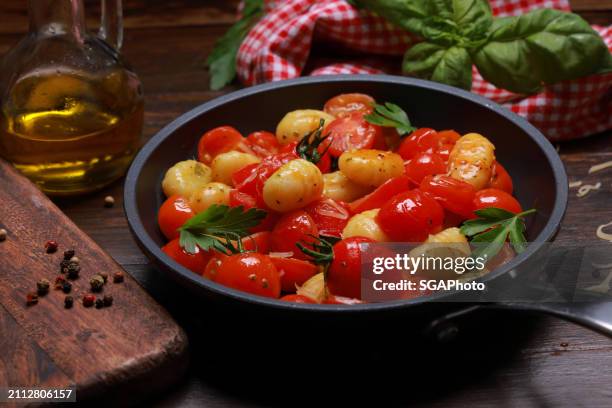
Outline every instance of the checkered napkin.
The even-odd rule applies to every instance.
[[[315,75],[332,74],[365,74],[398,73],[399,65],[397,58],[418,41],[416,37],[387,23],[384,19],[356,9],[344,0],[266,0],[266,14],[253,28],[243,42],[237,55],[237,73],[242,82],[247,85],[292,78],[305,74]],[[552,141],[559,141],[573,139],[612,129],[612,73],[592,76],[548,86],[539,94],[527,96],[514,94],[498,88],[487,82],[474,69],[473,92],[496,101],[516,113],[525,117]],[[509,16],[522,14],[536,8],[553,8],[570,11],[568,0],[490,0],[493,14],[497,16]],[[358,56],[355,61],[344,61],[306,69],[308,59],[313,40],[351,51]],[[612,27],[595,27],[612,51]]]

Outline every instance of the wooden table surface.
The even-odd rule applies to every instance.
[[[150,266],[130,235],[122,208],[122,185],[121,181],[100,192],[79,198],[56,200],[62,210],[96,241],[165,306],[190,335],[193,365],[180,387],[160,395],[152,390],[148,406],[289,406],[306,404],[327,406],[333,402],[377,401],[377,406],[492,406],[612,406],[612,339],[556,318],[505,312],[481,329],[463,333],[457,345],[434,348],[430,359],[415,361],[400,358],[403,348],[396,347],[375,353],[375,372],[370,364],[361,366],[356,355],[351,369],[346,369],[346,360],[302,361],[300,349],[286,356],[283,364],[272,367],[259,360],[259,366],[234,361],[228,368],[222,358],[209,358],[216,350],[211,338],[217,335],[205,317],[218,311],[187,294]],[[230,87],[221,92],[210,92],[204,62],[215,41],[233,21],[236,1],[166,0],[126,0],[125,4],[126,28],[124,53],[142,79],[146,94],[145,137],[149,137],[174,118],[193,107],[237,87]],[[561,144],[560,151],[571,180],[602,181],[602,189],[579,200],[572,191],[568,212],[557,240],[565,242],[596,242],[595,231],[598,225],[612,220],[612,171],[586,176],[589,166],[612,159],[612,131],[583,140]],[[24,1],[4,0],[0,6],[0,55],[7,51],[22,35],[28,24]],[[573,7],[592,23],[612,24],[612,0],[573,0]],[[111,209],[102,208],[105,195],[115,196],[118,205]],[[277,342],[288,342],[300,333],[277,334]],[[322,340],[332,348],[352,339],[326,339]],[[97,2],[87,1],[88,13],[95,18]],[[399,362],[402,376],[390,375]],[[303,370],[305,366],[321,368],[317,370]]]

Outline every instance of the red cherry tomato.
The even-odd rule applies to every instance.
[[[441,157],[444,161],[444,162],[448,162],[450,154],[454,146],[454,144],[443,144],[435,151],[437,155]]]
[[[361,304],[365,303],[365,302],[359,299],[340,296],[333,295],[329,295],[323,302],[325,304],[337,304],[348,305]]]
[[[437,132],[438,145],[440,146],[445,145],[453,145],[460,139],[461,135],[457,132],[453,130],[444,130]]]
[[[404,160],[409,160],[411,159],[420,153],[433,152],[433,149],[437,148],[439,144],[437,132],[435,130],[428,128],[420,128],[411,133],[411,134],[400,143],[397,152]]]
[[[250,251],[254,251],[263,254],[268,254],[270,250],[271,236],[271,231],[261,231],[242,238],[242,243],[244,250]]]
[[[476,192],[475,188],[470,184],[450,177],[445,175],[438,175],[434,176],[428,176],[423,179],[420,185],[420,190],[424,192],[431,197],[440,203],[442,207],[451,212],[459,215],[465,218],[469,218],[473,216],[473,202]]]
[[[426,153],[420,153],[411,159],[405,166],[405,173],[411,181],[417,185],[419,185],[425,176],[446,173],[446,165],[443,159],[436,154]]]
[[[346,225],[350,217],[349,212],[345,204],[336,201],[330,198],[323,198],[305,207],[304,210],[311,216],[318,228],[319,234],[327,236],[339,237],[342,231]]]
[[[312,217],[302,210],[297,210],[289,213],[283,214],[276,224],[272,231],[271,250],[274,252],[292,252],[294,257],[300,259],[308,259],[308,256],[303,253],[296,245],[298,242],[308,247],[317,240],[313,237],[317,237],[319,233],[318,229]]]
[[[257,131],[252,133],[247,136],[246,140],[254,153],[258,156],[262,158],[278,153],[280,146],[276,137],[273,133],[265,131]]]
[[[245,210],[256,207],[256,199],[252,196],[246,193],[241,192],[235,189],[231,189],[229,195],[229,207],[235,207],[242,206]]]
[[[253,153],[248,144],[241,134],[235,128],[228,126],[222,126],[213,129],[205,133],[200,139],[198,145],[198,160],[203,163],[210,164],[214,158],[218,155],[232,150],[236,150],[249,153]]]
[[[161,248],[164,253],[181,265],[196,273],[201,274],[206,266],[208,261],[213,255],[207,251],[202,250],[196,246],[196,253],[194,254],[187,253],[180,245],[178,238],[172,240]]]
[[[309,297],[302,295],[293,294],[289,294],[284,296],[280,298],[281,301],[310,304],[316,304],[317,302],[313,299]]]
[[[338,157],[346,151],[360,149],[368,149],[373,147],[377,139],[384,139],[381,128],[366,121],[361,113],[354,113],[347,116],[339,118],[330,123],[325,131],[329,133],[332,141],[328,151],[333,157]]]
[[[320,155],[320,160],[316,164],[316,165],[322,173],[328,173],[331,169],[331,157],[328,151],[328,143],[327,139],[318,146],[317,150],[321,156]],[[299,142],[295,141],[288,144],[284,146],[280,149],[280,153],[286,153],[293,154],[298,158],[297,147]]]
[[[303,285],[304,283],[318,272],[317,266],[307,261],[293,258],[289,258],[275,257],[271,256],[270,258],[276,267],[280,275],[282,292],[296,292],[296,285],[299,286]]]
[[[158,224],[160,229],[166,238],[170,240],[180,237],[178,229],[180,227],[195,214],[185,198],[179,195],[173,195],[166,200],[159,209],[158,218]]]
[[[421,242],[425,240],[429,234],[436,233],[440,231],[443,224],[444,214],[443,208],[434,199],[417,189],[396,195],[381,207],[376,219],[382,230],[393,240],[409,242]]]
[[[492,168],[492,176],[490,181],[488,187],[498,189],[504,191],[509,194],[513,194],[513,182],[510,176],[506,170],[499,162],[495,161]]]
[[[355,113],[368,114],[373,111],[374,99],[368,95],[357,93],[350,93],[348,94],[340,94],[328,100],[324,106],[324,111],[335,117],[340,118]]]
[[[504,191],[491,188],[484,189],[477,192],[474,199],[474,210],[478,210],[491,207],[500,208],[516,214],[522,212],[522,208],[519,202],[511,195]]]
[[[365,196],[352,202],[348,205],[352,214],[357,214],[372,209],[379,208],[392,197],[402,192],[408,191],[411,185],[410,179],[406,176],[400,176],[388,180],[377,188],[377,189]]]
[[[334,258],[328,270],[326,283],[333,294],[359,299],[361,296],[361,256],[362,252],[360,244],[371,243],[376,242],[371,239],[363,237],[350,237],[337,242],[333,247]]]
[[[280,276],[269,256],[252,252],[250,253],[244,253],[228,256],[221,254],[213,256],[208,263],[205,269],[204,276],[213,281],[231,288],[257,295],[275,298],[280,297]]]
[[[257,171],[260,163],[254,163],[243,167],[232,174],[232,182],[236,189],[241,192],[250,195],[254,197],[256,193],[256,185],[255,180],[257,177]]]

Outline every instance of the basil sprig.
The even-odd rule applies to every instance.
[[[400,27],[422,37],[424,41],[410,48],[404,56],[403,73],[471,90],[472,78],[472,66],[475,65],[484,78],[496,86],[513,92],[526,94],[538,92],[543,85],[574,79],[592,74],[612,71],[612,57],[602,38],[585,20],[575,14],[552,9],[539,9],[519,16],[500,18],[493,17],[487,0],[353,0],[354,4],[375,12]]]

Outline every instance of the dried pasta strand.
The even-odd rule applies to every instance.
[[[601,182],[598,182],[596,185],[586,184],[580,187],[577,193],[577,197],[583,197],[585,196],[593,190],[597,190],[601,188]]]
[[[612,234],[606,233],[603,230],[603,229],[612,225],[612,221],[608,223],[600,225],[597,229],[596,233],[597,237],[603,240],[608,240],[606,241],[612,242]]]
[[[582,185],[582,181],[573,181],[575,182],[570,182],[569,184],[569,188],[573,188],[580,187]]]
[[[607,162],[606,162],[591,166],[588,173],[590,174],[601,171],[610,167],[612,167],[612,160]]]

